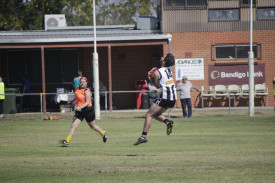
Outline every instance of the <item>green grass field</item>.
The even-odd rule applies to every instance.
[[[275,116],[273,112],[267,115],[260,114],[252,118],[246,115],[230,115],[197,116],[190,119],[174,118],[175,123],[173,132],[170,136],[166,136],[166,126],[154,120],[148,135],[148,143],[135,146],[133,144],[141,134],[144,118],[108,119],[95,122],[108,132],[108,142],[104,144],[99,134],[90,130],[85,121],[80,125],[68,148],[58,146],[58,140],[65,138],[71,124],[71,120],[41,121],[37,120],[15,121],[0,121],[0,182],[15,182],[26,183],[37,182],[41,183],[46,182],[52,183],[63,182],[109,182],[114,183],[119,182],[147,182],[206,182],[213,183],[217,182],[244,183],[275,182]]]

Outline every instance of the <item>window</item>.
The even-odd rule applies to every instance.
[[[42,74],[41,67],[42,69],[41,62],[41,50],[39,49],[40,50],[36,50],[30,51],[32,50],[25,51],[27,65],[26,63],[26,72],[29,77],[31,83],[36,84],[37,84],[41,83],[42,79]]]
[[[166,6],[184,6],[185,4],[185,2],[181,0],[166,0]]]
[[[22,76],[26,74],[25,69],[26,64],[25,61],[25,52],[23,51],[9,51],[8,54],[8,78],[9,84],[18,84],[22,83]]]
[[[187,6],[206,6],[207,5],[206,2],[208,1],[204,0],[187,0]]]
[[[231,59],[235,58],[235,49],[233,45],[230,45],[226,46],[216,46],[216,51],[215,49],[216,55],[216,59]]]
[[[251,0],[240,0],[240,6],[245,8],[249,8],[250,6],[250,4]],[[257,6],[256,5],[256,0],[253,0],[252,3],[253,3],[253,7]]]
[[[257,11],[257,19],[259,20],[274,19],[275,19],[275,7],[271,8],[258,8]]]
[[[42,78],[41,55],[41,50],[39,49],[32,50],[13,50],[8,52],[8,76],[9,84],[18,84],[22,83],[22,75],[28,75],[31,84],[42,84]],[[51,50],[45,49],[45,75],[47,84],[51,84],[72,83],[74,76],[78,69],[78,63],[77,50]]]
[[[241,0],[241,3],[244,5],[248,5],[246,4],[250,5],[251,0]],[[253,0],[253,5],[257,4],[256,3],[256,0]]]
[[[239,20],[240,15],[239,14],[239,9],[217,9],[213,10],[209,10],[209,21],[234,21]]]
[[[221,59],[243,59],[248,58],[248,53],[250,50],[250,45],[248,44],[231,44],[229,45],[215,45],[215,58],[216,60]],[[255,44],[253,44],[253,46],[254,58],[258,58],[259,54],[260,53],[258,53],[260,49],[257,48],[261,45]]]
[[[166,8],[173,7],[183,7],[181,8],[190,7],[206,7],[207,5],[207,0],[165,0],[165,4]]]
[[[45,63],[46,83],[50,83],[54,84],[59,83],[63,83],[63,84],[72,82],[75,74],[77,73],[78,67],[77,50],[53,50],[49,49],[45,51]]]

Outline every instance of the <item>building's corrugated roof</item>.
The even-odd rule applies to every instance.
[[[86,29],[59,29],[44,31],[4,31],[0,32],[0,44],[33,43],[60,43],[65,42],[63,43],[70,42],[90,42],[94,41],[93,29],[90,28]],[[165,35],[161,34],[159,30],[128,30],[124,28],[122,29],[97,29],[96,36],[97,34],[96,40],[99,42],[106,41],[110,42],[115,41],[125,41],[148,40],[163,40],[171,38],[171,35]]]

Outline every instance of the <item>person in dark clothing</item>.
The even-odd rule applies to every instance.
[[[30,81],[28,80],[28,76],[26,75],[25,74],[22,78],[22,93],[25,94],[31,93],[30,86]],[[23,110],[25,111],[29,111],[30,109],[30,95],[24,95],[23,98]]]

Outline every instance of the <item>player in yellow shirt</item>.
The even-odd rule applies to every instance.
[[[5,87],[3,81],[2,83],[2,79],[0,76],[0,118],[4,117],[3,116],[3,102],[5,99]]]

